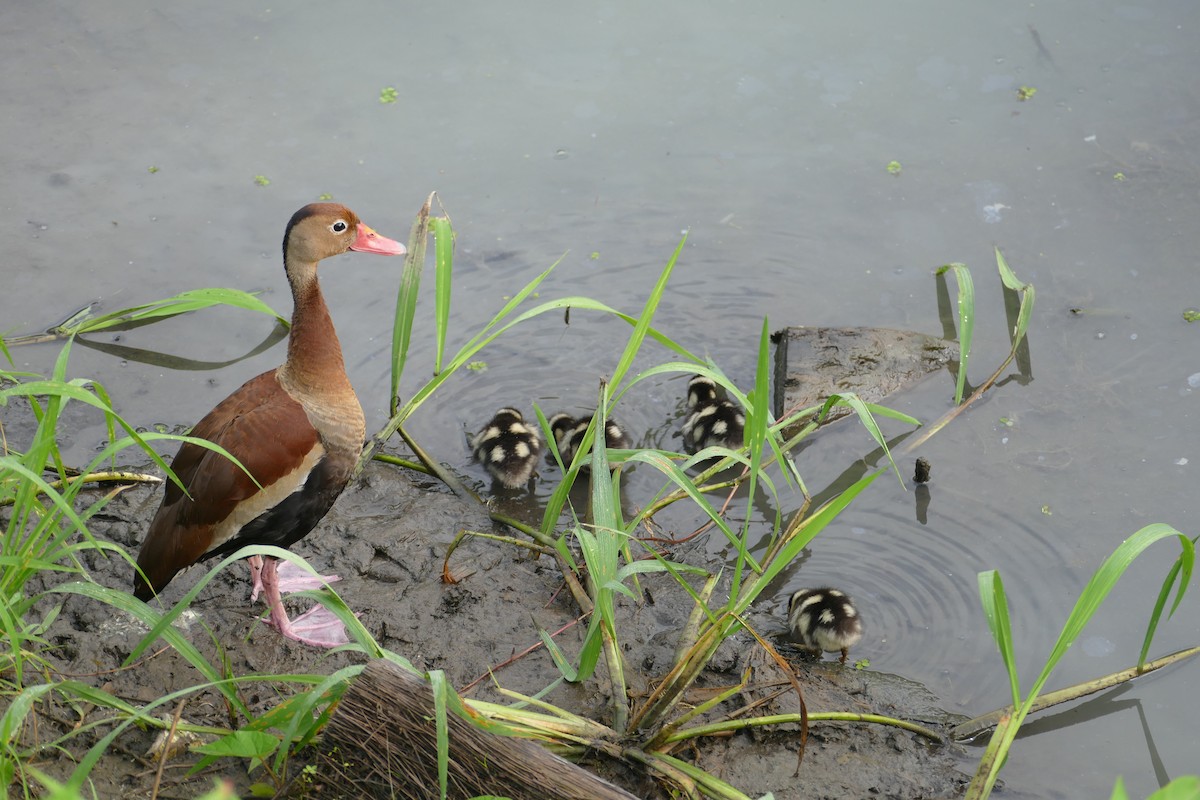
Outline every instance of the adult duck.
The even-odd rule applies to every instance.
[[[365,437],[364,414],[346,373],[342,351],[316,275],[319,261],[351,250],[384,255],[404,255],[404,245],[375,233],[349,209],[336,203],[307,204],[293,215],[286,228],[283,244],[284,267],[295,302],[286,360],[282,366],[253,378],[210,411],[193,429],[191,435],[218,444],[246,467],[248,474],[222,455],[192,443],[182,445],[171,466],[182,486],[170,482],[139,553],[134,581],[134,595],[145,601],[162,590],[179,571],[195,563],[234,552],[246,545],[265,544],[288,548],[309,533],[326,514],[349,481]],[[286,637],[317,646],[332,646],[345,642],[345,630],[322,605],[291,621],[282,603],[277,559],[267,558],[261,568],[261,582],[270,610],[270,622]]]

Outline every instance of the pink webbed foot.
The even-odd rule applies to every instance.
[[[333,647],[349,642],[348,635],[342,622],[331,612],[323,606],[318,604],[294,620],[290,620],[282,602],[279,572],[282,568],[276,559],[268,558],[264,562],[261,574],[266,601],[270,608],[270,623],[285,637],[314,646]],[[322,584],[319,578],[309,575],[300,568],[292,568],[296,572],[301,573],[299,580],[295,575],[289,576],[289,588],[299,585],[303,588],[319,588]],[[338,580],[337,576],[331,576],[332,580]],[[299,591],[296,587],[288,591]]]
[[[315,590],[323,588],[325,584],[341,580],[339,575],[314,575],[289,561],[279,562],[277,571],[280,593],[291,593],[306,590]]]
[[[319,603],[295,619],[289,619],[284,611],[277,615],[273,608],[271,615],[270,624],[278,629],[283,636],[312,646],[332,648],[350,642],[344,625],[339,618]]]
[[[281,594],[320,589],[327,583],[339,581],[340,575],[327,575],[315,576],[289,561],[279,562],[276,572]],[[251,556],[246,560],[251,574],[252,588],[250,598],[251,603],[256,601],[264,588],[262,578],[263,560],[262,556]]]

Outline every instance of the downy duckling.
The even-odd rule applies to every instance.
[[[825,652],[841,652],[840,663],[846,663],[849,648],[858,643],[862,637],[863,627],[858,613],[849,596],[839,590],[831,588],[801,589],[794,593],[790,599],[788,609],[788,623],[794,635],[804,647]]]
[[[565,413],[557,413],[548,420],[549,427],[554,438],[564,465],[569,465],[573,459],[591,421],[591,417],[577,418]],[[610,418],[605,423],[605,445],[611,449],[629,449],[631,445],[629,438],[618,424]],[[581,469],[590,469],[590,463],[586,462],[581,465]]]
[[[516,489],[528,483],[534,471],[541,448],[541,441],[536,428],[527,425],[520,411],[510,407],[500,409],[485,427],[471,438],[474,458],[480,462],[494,479],[509,489]]]
[[[742,448],[745,419],[743,412],[733,403],[717,397],[717,385],[712,379],[697,374],[688,384],[688,405],[690,412],[683,425],[684,444],[689,453],[694,453],[711,446],[721,446],[736,450]]]

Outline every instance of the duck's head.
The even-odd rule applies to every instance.
[[[350,250],[385,255],[404,255],[407,251],[403,244],[378,234],[359,219],[353,211],[343,205],[334,203],[312,203],[298,210],[291,218],[286,229],[283,244],[285,262],[315,263]]]
[[[567,413],[557,413],[549,418],[547,421],[550,432],[559,448],[560,452],[566,439],[569,437],[580,421]]]
[[[712,379],[701,375],[696,375],[688,383],[688,406],[693,409],[702,404],[715,401],[717,397],[717,385]]]

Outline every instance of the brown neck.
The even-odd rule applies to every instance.
[[[349,388],[341,348],[316,275],[316,264],[293,265],[289,263],[286,267],[292,288],[294,308],[286,363],[279,369],[293,385],[315,392],[335,392]]]

